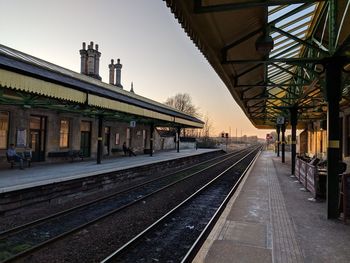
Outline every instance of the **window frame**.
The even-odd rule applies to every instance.
[[[3,113],[7,114],[7,129],[4,129],[5,133],[3,137],[0,137],[0,149],[2,150],[6,150],[8,148],[9,142],[9,138],[10,122],[10,112],[6,111],[0,110],[0,114],[4,114]],[[1,138],[4,138],[4,144],[2,148],[1,142]],[[2,126],[3,125],[0,125],[0,129]]]
[[[70,129],[71,129],[70,125],[71,123],[69,119],[60,119],[60,123],[59,138],[59,148],[61,149],[65,149],[69,148],[70,144]],[[62,130],[62,122],[66,120],[68,128],[66,133],[63,133]],[[66,135],[66,146],[62,145],[62,140],[64,135]]]

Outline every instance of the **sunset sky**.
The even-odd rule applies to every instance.
[[[99,50],[102,54],[100,64],[100,74],[103,82],[108,82],[108,65],[111,59],[120,58],[123,65],[121,80],[125,90],[129,90],[132,81],[135,93],[163,103],[167,98],[179,93],[188,93],[199,110],[203,115],[208,115],[213,125],[212,135],[216,135],[223,131],[230,132],[232,136],[244,134],[249,136],[254,135],[264,138],[268,130],[256,130],[236,103],[223,83],[206,60],[183,30],[163,0],[102,0],[98,1],[84,0],[62,0],[58,1],[48,0],[0,0],[1,15],[0,20],[0,44],[7,46],[80,73],[80,58],[79,51],[82,46],[82,42],[93,42],[99,45]]]

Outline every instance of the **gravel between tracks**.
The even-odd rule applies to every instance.
[[[35,253],[35,256],[29,256],[19,262],[98,262],[106,256],[111,253],[136,234],[143,230],[145,226],[150,224],[162,216],[167,211],[175,206],[190,195],[204,183],[208,181],[217,172],[212,171],[202,174],[182,183],[176,185],[150,198],[146,201],[139,205],[131,207],[123,212],[103,220],[71,236],[65,238]]]
[[[151,179],[156,178],[175,171],[176,170],[187,167],[194,164],[189,164],[191,165],[186,165],[170,167],[164,170],[160,173],[154,173],[150,175],[144,176],[139,176],[135,178],[129,179],[127,178],[120,183],[116,186],[107,190],[99,191],[83,197],[75,198],[66,198],[66,200],[59,202],[46,202],[40,203],[26,207],[21,208],[0,216],[0,232],[5,230],[46,216],[52,214],[65,210],[83,203],[85,203],[110,194],[123,190],[136,184],[138,184]],[[219,156],[223,154],[222,152],[218,152],[213,154],[204,155],[197,163]]]

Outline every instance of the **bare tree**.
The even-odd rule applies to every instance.
[[[194,117],[199,117],[200,115],[198,112],[198,108],[194,105],[193,105],[191,96],[189,94],[185,93],[179,93],[175,95],[175,96],[167,98],[165,104],[171,106],[176,109],[181,111]]]
[[[199,118],[200,116],[198,109],[195,105],[193,105],[191,96],[189,94],[185,93],[179,93],[175,95],[175,96],[167,98],[165,104],[170,106],[185,113],[194,117],[195,117]],[[193,136],[193,138],[196,134],[195,129],[182,129],[182,135],[185,136]]]

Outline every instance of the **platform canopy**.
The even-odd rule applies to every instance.
[[[277,117],[282,116],[289,120],[289,109],[295,106],[298,110],[298,127],[303,129],[310,121],[326,119],[327,111],[327,106],[324,89],[325,85],[324,67],[330,57],[339,57],[339,60],[348,60],[350,56],[349,40],[350,26],[350,0],[306,0],[302,1],[296,0],[190,0],[183,1],[170,0],[164,0],[186,32],[206,58],[226,85],[231,94],[255,127],[260,128],[275,128]],[[349,63],[344,63],[342,105],[348,105],[350,84],[349,83]]]

